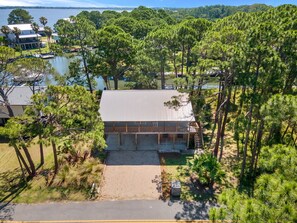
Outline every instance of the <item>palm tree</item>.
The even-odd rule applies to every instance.
[[[50,45],[51,36],[53,32],[53,31],[50,27],[46,26],[45,28],[44,26],[44,30],[46,37],[47,35],[47,40],[49,47]]]
[[[48,21],[47,18],[42,16],[42,17],[39,18],[40,23],[44,26],[46,25]]]
[[[18,46],[21,51],[22,54],[22,48],[20,46],[19,41],[19,37],[21,33],[21,30],[19,28],[15,27],[14,26],[12,32],[15,36],[16,42],[17,47]]]
[[[8,36],[11,31],[9,27],[5,25],[1,27],[1,31],[5,36],[7,43],[9,41]]]
[[[31,25],[32,30],[35,32],[38,44],[37,44],[39,51],[40,55],[41,53],[41,52],[40,48],[38,35],[39,29],[39,25],[37,23],[33,22]]]

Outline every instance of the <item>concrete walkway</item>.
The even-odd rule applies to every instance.
[[[0,205],[0,220],[32,221],[44,221],[79,220],[124,220],[139,219],[137,220],[146,219],[162,219],[171,220],[186,219],[190,220],[195,219],[207,219],[207,214],[209,207],[214,205],[208,203],[186,202],[174,201],[176,202],[164,202],[160,200],[135,200],[133,201],[111,201],[77,202],[62,203],[62,202],[53,203],[33,204],[34,205],[18,204]]]

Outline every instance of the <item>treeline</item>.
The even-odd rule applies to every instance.
[[[211,20],[222,18],[232,15],[238,12],[256,12],[265,11],[270,9],[273,7],[263,4],[255,4],[251,5],[233,6],[220,5],[216,5],[208,6],[193,8],[177,8],[175,9],[171,8],[167,11],[170,13],[176,18],[185,18],[189,16],[192,16],[196,18],[203,18]]]

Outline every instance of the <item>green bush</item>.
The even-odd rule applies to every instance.
[[[214,183],[221,184],[223,181],[225,177],[225,173],[222,169],[221,165],[213,155],[209,153],[199,155],[195,155],[192,160],[189,161],[188,164],[190,171],[191,175],[194,175],[202,185],[212,187]]]

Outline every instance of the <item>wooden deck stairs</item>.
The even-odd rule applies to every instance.
[[[194,138],[195,145],[195,149],[203,149],[201,137],[199,137],[200,134],[199,133],[195,133]]]
[[[202,128],[199,128],[198,124],[196,122],[196,127],[195,125],[196,132],[194,136],[195,152],[195,154],[202,154],[204,152],[203,147],[204,142],[203,141],[203,137]]]

